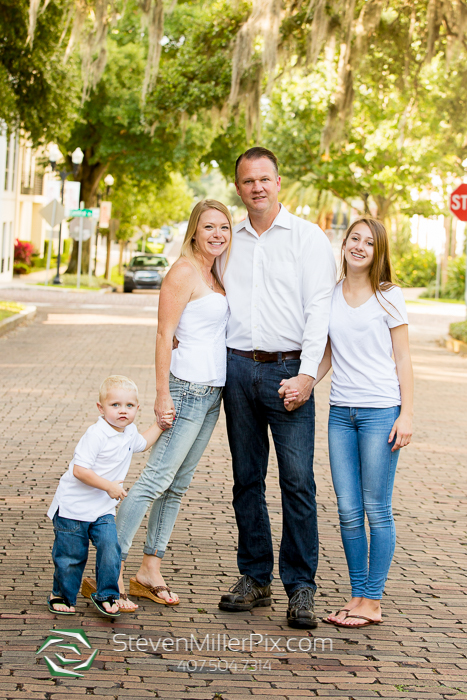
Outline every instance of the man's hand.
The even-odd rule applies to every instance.
[[[301,406],[309,400],[312,391],[314,378],[304,374],[300,374],[295,377],[288,379],[283,379],[280,383],[281,388],[278,391],[280,397],[284,399],[284,406],[289,411],[295,410]]]
[[[127,496],[127,492],[125,490],[122,485],[124,481],[116,481],[111,483],[110,481],[109,486],[106,490],[108,494],[112,499],[121,500]]]
[[[175,409],[172,397],[171,397],[170,393],[166,394],[158,393],[156,399],[154,407],[154,412],[156,416],[157,423],[162,430],[165,430],[171,427],[175,416]]]

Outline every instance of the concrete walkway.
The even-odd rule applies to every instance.
[[[467,698],[467,614],[466,508],[467,446],[466,437],[467,359],[449,353],[434,340],[446,332],[451,315],[410,313],[413,329],[412,351],[416,377],[415,435],[412,445],[402,452],[396,482],[394,505],[398,535],[396,552],[383,603],[384,625],[349,631],[322,625],[312,635],[286,627],[286,598],[276,571],[273,607],[234,615],[218,611],[217,601],[236,578],[236,528],[231,502],[231,469],[224,420],[220,421],[183,503],[171,544],[164,560],[164,574],[182,600],[180,607],[168,608],[140,599],[138,613],[122,616],[114,624],[100,617],[87,600],[79,597],[76,617],[60,618],[48,613],[45,603],[52,581],[51,546],[54,534],[46,513],[58,480],[70,461],[78,438],[97,417],[97,386],[108,373],[126,373],[138,383],[141,397],[140,428],[151,424],[155,384],[153,366],[157,295],[67,294],[60,290],[2,289],[0,297],[36,303],[38,310],[34,323],[0,338],[0,363],[3,409],[0,436],[2,458],[0,578],[1,658],[0,699],[82,700],[90,695],[111,700],[154,698],[205,700],[242,700],[254,698],[409,698],[413,699]],[[350,594],[328,464],[326,432],[328,382],[317,391],[317,437],[315,471],[317,476],[321,548],[317,610],[320,616],[339,607]],[[97,657],[89,670],[76,671],[83,677],[51,677],[44,657],[62,666],[55,654],[76,659],[75,652],[57,645],[77,642],[83,663],[92,652],[81,641],[58,632],[84,630]],[[277,551],[282,525],[276,462],[272,456],[268,479],[268,504]],[[137,535],[128,560],[127,580],[137,569],[145,534],[144,527]],[[127,486],[134,481],[146,461],[143,455],[134,458]],[[43,642],[55,632],[58,640],[36,654]],[[93,555],[85,573],[93,574]]]

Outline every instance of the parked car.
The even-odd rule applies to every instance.
[[[166,257],[162,255],[145,254],[141,254],[133,257],[124,272],[124,281],[123,292],[129,293],[136,289],[160,289],[162,281],[169,266],[169,263]]]

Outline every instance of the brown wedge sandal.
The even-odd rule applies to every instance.
[[[87,598],[91,598],[91,594],[97,592],[97,584],[95,580],[91,578],[84,578],[82,582],[81,591],[82,596]],[[129,613],[136,612],[137,608],[126,608],[119,605],[119,609],[121,613]],[[120,599],[129,600],[128,596],[125,592],[120,594]],[[118,599],[117,602],[118,605]]]
[[[158,596],[159,591],[166,591],[171,594],[171,589],[167,586],[156,586],[154,587],[146,586],[140,583],[134,578],[130,578],[129,595],[140,597],[148,598],[157,603],[169,606],[174,606],[179,604],[179,601],[169,602]]]

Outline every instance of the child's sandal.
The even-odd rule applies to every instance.
[[[113,613],[107,611],[104,607],[104,603],[108,602],[107,603],[111,606],[115,605],[117,601],[113,598],[109,598],[103,601],[96,600],[95,597],[96,593],[91,593],[90,598],[100,613],[107,617],[111,617],[112,618],[120,616],[120,608],[117,612]]]

